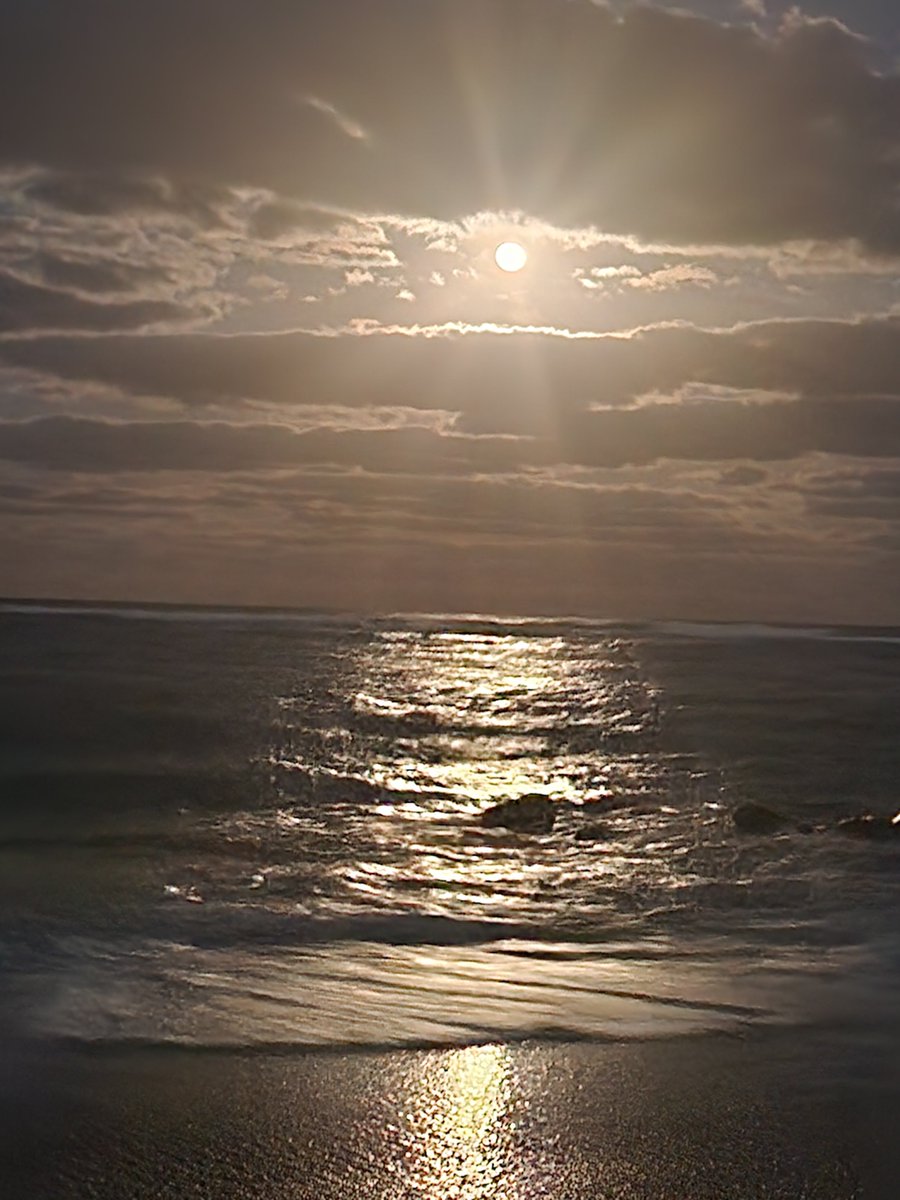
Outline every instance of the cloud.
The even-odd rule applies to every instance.
[[[870,459],[900,458],[900,401],[861,398],[839,400],[802,400],[765,403],[715,400],[688,405],[654,404],[628,409],[571,413],[561,417],[552,435],[541,438],[465,434],[424,428],[344,429],[324,427],[302,430],[280,423],[175,420],[111,421],[57,415],[22,421],[0,422],[0,459],[51,469],[75,472],[203,471],[221,474],[297,467],[359,469],[372,474],[429,477],[517,476],[535,483],[538,469],[568,466],[608,469],[652,465],[662,461],[703,462],[741,461],[741,465],[719,476],[722,484],[747,487],[768,477],[751,463],[799,459],[814,453]],[[856,474],[827,481],[844,496],[854,491]]]
[[[662,291],[687,285],[693,285],[701,287],[708,287],[717,281],[717,276],[711,269],[693,264],[676,264],[649,273],[626,279],[626,285],[633,288],[655,291]]]
[[[877,457],[900,457],[900,401],[858,398],[850,400],[799,400],[766,404],[715,401],[686,407],[670,404],[648,405],[638,408],[573,415],[566,425],[566,461],[596,466],[654,463],[662,458],[713,462],[737,459],[764,461],[799,458],[811,452]],[[752,482],[744,470],[743,475],[729,482]]]
[[[772,321],[751,323],[716,332],[674,323],[624,334],[556,337],[540,333],[434,332],[399,327],[392,333],[364,324],[359,336],[323,336],[300,332],[247,335],[185,333],[162,336],[121,334],[104,337],[50,336],[0,339],[0,362],[48,377],[117,387],[129,394],[166,397],[188,406],[250,400],[278,405],[311,406],[329,404],[363,408],[388,405],[461,412],[461,431],[479,433],[547,433],[567,412],[632,405],[644,396],[672,394],[687,383],[819,398],[896,396],[900,377],[900,317],[853,321]]]
[[[896,475],[900,454],[900,323],[890,282],[900,248],[900,80],[876,49],[836,21],[735,0],[710,19],[656,4],[518,0],[7,0],[0,54],[0,462],[5,523],[0,551],[25,590],[150,595],[188,589],[198,599],[624,611],[653,611],[664,593],[678,607],[726,615],[788,595],[798,611],[883,612],[896,559]],[[529,268],[519,279],[498,279],[492,249],[507,236],[528,244]]]
[[[719,483],[731,487],[749,487],[766,481],[769,477],[768,472],[758,467],[742,464],[722,472],[719,476]]]
[[[611,283],[623,287],[652,292],[664,292],[690,285],[707,289],[719,279],[711,268],[689,263],[664,266],[645,273],[633,265],[610,266],[590,268],[587,272],[582,268],[576,268],[574,276],[585,290],[595,290],[605,288]]]
[[[349,287],[356,287],[375,282],[375,276],[370,271],[359,268],[353,268],[345,272],[345,284]]]
[[[263,197],[252,213],[248,223],[248,232],[251,237],[266,240],[276,240],[297,230],[314,235],[334,232],[341,220],[341,215],[333,211],[300,204],[284,198]]]
[[[30,332],[38,330],[60,330],[67,329],[102,332],[119,329],[130,330],[166,322],[183,322],[197,314],[179,304],[164,300],[139,300],[115,302],[101,302],[81,297],[70,292],[34,284],[10,274],[0,272],[0,329],[10,332]]]
[[[707,480],[680,481],[665,469],[643,483],[589,485],[543,476],[378,473],[349,466],[240,471],[153,470],[88,473],[10,463],[0,498],[6,519],[0,526],[0,553],[16,567],[7,588],[30,587],[31,593],[249,603],[336,605],[363,611],[432,610],[621,614],[627,617],[678,615],[794,620],[890,621],[891,594],[884,586],[895,564],[890,520],[849,520],[813,512],[801,489],[809,464],[798,463],[799,486],[729,490]]]
[[[900,453],[889,463],[876,465],[856,463],[819,470],[798,480],[795,486],[805,500],[807,511],[814,516],[837,518],[841,520],[868,521],[891,523],[896,533],[896,525],[900,517]]]
[[[441,435],[423,428],[337,430],[329,427],[303,431],[281,424],[175,421],[110,421],[61,416],[53,416],[17,422],[0,422],[0,459],[56,470],[84,473],[117,473],[167,470],[220,473],[304,466],[338,466],[363,469],[374,474],[451,475],[482,473],[503,474],[534,458],[534,450],[519,448],[519,439]]]
[[[129,594],[151,596],[176,572],[180,588],[205,563],[196,596],[208,595],[209,577],[217,579],[219,600],[354,604],[359,607],[492,608],[496,611],[596,611],[625,604],[627,613],[659,614],[661,590],[677,610],[754,613],[821,613],[825,595],[834,612],[852,612],[868,588],[879,612],[872,570],[860,568],[860,552],[886,534],[884,524],[815,517],[787,491],[729,492],[710,482],[680,483],[662,475],[645,483],[586,485],[545,476],[376,473],[354,467],[233,472],[64,473],[17,467],[19,484],[5,499],[8,520],[0,544],[30,562],[36,537],[43,548],[38,570],[70,563],[68,578],[83,580],[87,563],[93,587],[112,581]],[[251,571],[254,593],[234,586]],[[767,596],[781,599],[782,608],[759,609]],[[312,595],[302,581],[317,581]]]
[[[102,256],[84,259],[42,253],[31,258],[30,262],[43,283],[52,288],[97,295],[121,295],[147,286],[164,289],[171,286],[173,279],[171,270],[148,263],[135,263]]]
[[[169,178],[132,169],[76,171],[58,170],[34,173],[26,184],[25,192],[30,202],[79,216],[96,217],[130,214],[168,214],[194,222],[201,226],[214,227],[222,225],[229,197],[228,189],[207,180],[203,182]]]
[[[261,532],[324,544],[358,545],[370,537],[475,546],[480,542],[534,541],[551,536],[583,543],[620,544],[638,529],[652,544],[661,544],[675,530],[681,530],[691,546],[720,544],[724,528],[733,525],[733,514],[718,496],[687,490],[676,492],[644,486],[588,486],[516,476],[419,475],[340,469],[314,471],[305,469],[282,473],[195,476],[149,475],[142,481],[127,473],[116,476],[30,476],[30,485],[7,496],[6,510],[23,515],[84,514],[126,520],[134,514],[179,518],[190,509],[219,528],[242,529],[245,537]]]
[[[34,200],[83,213],[154,207],[188,212],[209,224],[221,220],[221,188],[267,188],[304,204],[450,218],[481,210],[518,209],[570,227],[584,225],[669,243],[769,244],[799,238],[834,241],[854,238],[874,252],[900,251],[900,211],[897,206],[900,81],[871,67],[864,43],[835,21],[787,20],[771,34],[641,5],[619,16],[586,0],[379,0],[254,0],[43,0],[10,0],[0,54],[0,111],[14,115],[0,130],[0,159],[16,165],[40,164],[54,172],[33,190]]]
[[[369,135],[362,125],[336,108],[333,104],[318,97],[306,97],[303,102],[309,105],[316,110],[330,117],[341,131],[348,137],[355,140],[368,140]]]

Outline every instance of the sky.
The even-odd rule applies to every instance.
[[[573,0],[0,0],[0,595],[409,611],[889,624],[900,620],[900,29],[894,0],[701,0],[681,5]],[[524,247],[528,262],[514,274],[498,268],[494,249],[506,241]]]

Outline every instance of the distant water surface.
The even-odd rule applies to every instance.
[[[633,626],[441,617],[357,621],[311,615],[7,604],[0,609],[0,1001],[7,1036],[107,1045],[142,1043],[237,1049],[448,1044],[535,1036],[642,1039],[767,1024],[832,1026],[897,1052],[895,997],[900,975],[900,853],[895,846],[855,842],[828,829],[840,815],[900,808],[900,631],[662,624]],[[559,814],[552,834],[537,836],[483,828],[478,816],[492,802],[536,792],[555,798]],[[748,799],[774,806],[813,832],[742,838],[730,824],[730,809]],[[599,820],[606,835],[585,841],[578,831]]]

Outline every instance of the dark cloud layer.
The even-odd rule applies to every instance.
[[[41,173],[30,181],[26,188],[26,195],[31,202],[78,216],[99,217],[127,214],[172,214],[192,221],[202,226],[216,226],[223,223],[222,211],[229,198],[228,190],[209,182],[152,177],[133,170],[113,169]],[[25,158],[19,162],[43,161],[42,155],[36,155],[34,160]]]
[[[172,283],[171,273],[165,269],[151,264],[126,262],[101,257],[87,258],[74,258],[44,253],[34,257],[34,266],[44,283],[50,287],[98,295],[128,293],[143,286]]]
[[[900,317],[853,322],[824,321],[760,322],[721,332],[685,326],[653,328],[631,336],[573,340],[542,335],[408,336],[402,333],[331,337],[300,333],[242,336],[194,335],[30,338],[0,342],[0,361],[71,380],[115,385],[131,393],[169,397],[188,405],[247,399],[294,405],[403,406],[462,412],[465,432],[519,433],[552,431],[561,414],[595,405],[621,406],[653,393],[668,394],[691,382],[741,389],[762,389],[814,397],[896,395],[900,386]]]
[[[72,330],[102,332],[117,330],[131,330],[156,323],[183,320],[193,314],[177,303],[164,300],[137,300],[103,303],[54,288],[32,283],[12,275],[0,272],[0,331],[21,332],[35,330]]]
[[[357,608],[438,610],[450,600],[462,611],[539,612],[595,611],[633,616],[671,614],[858,620],[863,611],[875,620],[890,621],[893,602],[886,569],[866,550],[887,536],[872,519],[851,522],[857,535],[828,534],[836,519],[825,513],[825,527],[798,520],[786,523],[763,497],[750,509],[709,488],[622,485],[596,488],[538,478],[383,475],[343,469],[258,475],[102,476],[34,473],[0,500],[10,519],[0,527],[0,544],[54,591],[78,594],[89,571],[122,596],[210,599],[210,580],[216,580],[217,598],[257,604],[262,596],[282,602],[344,605]]]
[[[215,222],[217,189],[232,184],[262,185],[303,201],[451,217],[483,208],[517,208],[570,225],[590,221],[607,230],[677,241],[765,243],[787,238],[857,239],[876,251],[900,250],[900,210],[897,205],[900,80],[874,72],[862,42],[834,22],[792,17],[773,35],[646,7],[629,8],[621,18],[586,0],[252,0],[4,0],[0,69],[0,160],[49,166],[61,174],[40,184],[34,199],[81,213],[167,205]]]
[[[779,461],[816,453],[853,455],[862,458],[900,458],[900,403],[892,400],[858,399],[759,403],[656,404],[634,409],[575,414],[560,422],[556,437],[540,439],[449,434],[420,429],[296,431],[285,425],[179,421],[110,422],[60,416],[0,424],[0,459],[53,469],[86,473],[176,470],[221,473],[301,466],[360,468],[374,474],[439,475],[501,475],[533,468],[566,465],[602,468],[649,465],[662,460],[709,462],[732,460]],[[749,485],[765,477],[744,466],[724,482]],[[844,478],[838,494],[852,495],[852,476]],[[896,485],[896,475],[886,472],[885,487]]]

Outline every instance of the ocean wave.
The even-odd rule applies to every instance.
[[[517,957],[515,940],[488,946],[397,947],[360,943],[354,946],[312,948],[277,957],[264,947],[226,952],[159,942],[136,946],[72,943],[43,970],[21,975],[16,1016],[30,1036],[89,1049],[177,1049],[242,1053],[291,1053],[306,1050],[468,1045],[497,1040],[646,1041],[714,1032],[734,1034],[765,1026],[838,1022],[871,1028],[897,1019],[889,999],[862,1007],[874,984],[887,982],[878,963],[843,954],[781,954],[777,963],[748,958],[737,944],[718,939],[690,958],[673,955],[644,959],[636,946],[631,957],[566,957],[564,977],[556,960]]]
[[[706,640],[801,640],[849,642],[867,642],[889,644],[900,644],[900,632],[893,629],[868,629],[864,627],[814,626],[740,622],[711,622],[666,621],[651,623],[644,627],[647,632],[660,636],[691,638]]]
[[[467,637],[544,639],[639,638],[650,636],[694,638],[703,640],[802,639],[900,644],[900,630],[894,627],[828,626],[757,622],[700,621],[680,619],[630,621],[621,619],[575,616],[523,617],[483,614],[401,614],[380,615],[297,609],[267,609],[116,602],[37,601],[0,599],[0,614],[42,617],[102,617],[128,621],[206,624],[243,627],[296,626],[312,632],[317,628],[346,633],[357,632],[395,642],[421,638],[437,640]]]
[[[832,628],[758,623],[666,621],[651,624],[648,628],[659,635],[668,636],[717,640],[724,639],[820,639],[833,637],[835,632]]]
[[[365,619],[354,615],[290,609],[267,609],[166,605],[146,605],[113,602],[109,603],[77,602],[44,603],[38,602],[6,600],[0,602],[0,613],[20,616],[85,617],[100,617],[124,620],[165,622],[255,625],[297,625],[309,628],[319,626],[339,629],[352,628],[365,623]]]

